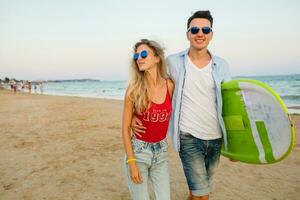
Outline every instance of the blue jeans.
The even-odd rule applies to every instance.
[[[154,192],[155,200],[170,200],[170,191],[169,174],[168,163],[167,144],[166,139],[156,143],[150,143],[138,140],[134,138],[132,140],[132,146],[135,156],[137,165],[141,173],[143,180],[142,184],[134,184],[130,176],[130,170],[128,164],[125,164],[125,168],[128,186],[133,200],[149,200],[150,198],[148,187],[148,180],[150,180]]]
[[[212,188],[212,180],[219,162],[220,155],[222,142],[222,138],[218,139],[210,140],[205,140],[199,139],[187,133],[181,132],[180,136],[181,144],[180,151],[179,153],[189,188],[194,196],[203,196],[207,195],[211,192]]]

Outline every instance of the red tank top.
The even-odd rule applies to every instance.
[[[166,138],[170,116],[172,110],[171,97],[168,90],[168,86],[165,99],[163,103],[161,104],[157,104],[153,102],[151,102],[150,108],[149,108],[141,114],[136,114],[137,118],[141,120],[143,125],[147,128],[145,133],[141,133],[142,137],[136,136],[137,139],[147,142],[153,143],[158,142]]]

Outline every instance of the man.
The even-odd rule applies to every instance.
[[[173,110],[168,129],[170,135],[172,139],[175,150],[179,152],[185,174],[190,191],[190,197],[187,199],[198,200],[207,200],[212,189],[212,182],[213,176],[219,161],[222,142],[222,135],[224,136],[225,148],[227,147],[226,134],[222,113],[221,83],[230,80],[229,66],[225,60],[211,54],[207,48],[213,37],[212,24],[213,26],[213,19],[209,11],[197,11],[188,19],[186,36],[189,41],[190,45],[189,49],[179,53],[171,55],[167,58],[169,74],[175,84],[175,88],[172,102]],[[136,135],[142,132],[141,125],[139,121],[134,119],[132,123],[132,127]]]

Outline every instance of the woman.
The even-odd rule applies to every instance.
[[[122,133],[123,131],[123,140],[126,153],[126,174],[131,195],[133,200],[149,199],[148,184],[148,177],[152,183],[155,199],[161,199],[166,200],[170,199],[170,191],[169,180],[168,163],[167,146],[166,137],[170,115],[172,109],[171,104],[171,98],[174,86],[171,80],[166,78],[166,68],[163,49],[154,41],[143,39],[134,45],[134,54],[131,69],[131,79],[125,95],[124,103]],[[144,134],[140,136],[132,136],[130,124],[133,116],[135,116],[142,121],[143,125],[147,128]]]

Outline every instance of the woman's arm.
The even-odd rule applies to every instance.
[[[127,93],[126,91],[124,102],[123,114],[122,125],[122,129],[123,141],[125,150],[127,157],[128,164],[130,168],[130,176],[134,183],[142,183],[142,178],[139,170],[135,160],[134,154],[132,149],[131,138],[131,128],[130,126],[132,119],[134,108],[133,103],[129,98]]]
[[[130,124],[132,119],[133,113],[133,104],[126,93],[125,95],[123,111],[122,127],[123,141],[124,146],[127,157],[127,159],[133,159],[134,157],[134,156],[131,144],[131,131]]]

